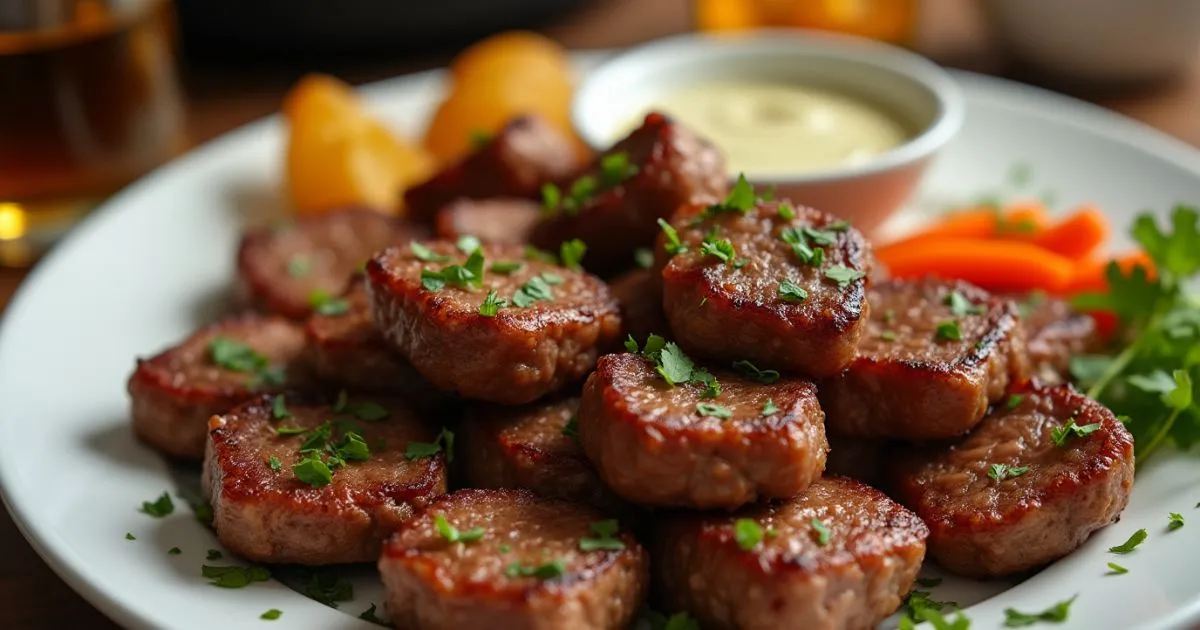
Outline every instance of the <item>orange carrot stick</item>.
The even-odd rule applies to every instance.
[[[1052,252],[1077,260],[1093,254],[1105,244],[1110,232],[1110,227],[1107,219],[1097,207],[1089,205],[1082,207],[1033,239],[1035,244]]]
[[[1065,289],[1065,293],[1072,294],[1091,291],[1102,292],[1109,290],[1106,275],[1106,270],[1110,262],[1116,261],[1124,274],[1128,275],[1135,266],[1141,266],[1147,270],[1148,276],[1152,279],[1156,277],[1156,269],[1152,260],[1141,249],[1111,257],[1090,257],[1076,263],[1074,273],[1071,281]]]
[[[1034,201],[1014,205],[1000,212],[993,208],[985,207],[973,208],[952,212],[912,235],[882,246],[876,252],[894,248],[906,248],[917,243],[944,238],[1014,238],[1020,240],[1036,237],[1050,224],[1045,208]]]
[[[888,269],[893,277],[914,278],[929,275],[966,280],[987,289],[1002,291],[1028,291],[1038,289],[1053,293],[1061,292],[1073,278],[1075,269],[1070,260],[1026,242],[971,238],[941,238],[928,240],[905,247],[891,247],[876,253],[877,257]]]

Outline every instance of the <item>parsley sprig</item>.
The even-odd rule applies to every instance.
[[[647,339],[645,347],[640,350],[641,354],[655,363],[656,370],[670,386],[692,382],[706,386],[705,397],[716,398],[720,392],[720,386],[715,377],[705,369],[697,367],[693,361],[673,342],[669,342],[659,335],[650,334]],[[625,342],[625,349],[632,353],[639,353],[638,342],[630,335]]]
[[[590,523],[589,528],[593,536],[582,538],[578,546],[581,551],[588,552],[602,550],[621,550],[625,548],[625,543],[617,537],[620,527],[617,519],[608,519]]]
[[[1125,423],[1133,435],[1139,463],[1163,446],[1173,444],[1185,450],[1200,442],[1200,399],[1194,395],[1194,385],[1200,377],[1200,354],[1191,350],[1200,343],[1200,297],[1188,294],[1183,288],[1200,274],[1200,213],[1194,207],[1175,206],[1165,230],[1149,212],[1136,217],[1130,233],[1155,266],[1154,278],[1142,265],[1123,271],[1114,261],[1106,270],[1109,292],[1083,294],[1073,299],[1073,305],[1085,311],[1103,310],[1117,314],[1121,324],[1116,338],[1127,342],[1112,355],[1081,355],[1072,358],[1071,370],[1076,379],[1086,388],[1086,394],[1129,420]]]
[[[1004,611],[1006,618],[1003,626],[1010,628],[1031,626],[1040,622],[1062,623],[1067,620],[1070,607],[1078,596],[1078,594],[1068,599],[1057,603],[1043,611],[1035,613],[1024,613],[1008,607]]]

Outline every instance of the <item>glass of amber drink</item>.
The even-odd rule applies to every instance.
[[[0,266],[28,265],[70,226],[103,198],[185,148],[183,109],[173,63],[174,11],[168,0],[0,0]]]

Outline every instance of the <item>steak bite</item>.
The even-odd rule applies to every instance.
[[[508,197],[536,199],[544,182],[566,177],[576,170],[578,162],[577,152],[569,139],[535,116],[521,116],[513,119],[471,154],[437,173],[428,180],[407,190],[404,195],[407,216],[417,222],[431,222],[441,208],[460,198],[481,199]]]
[[[525,404],[582,378],[592,369],[599,349],[615,342],[620,328],[619,308],[603,282],[588,274],[536,260],[525,260],[523,247],[508,245],[484,245],[469,256],[448,242],[434,241],[418,247],[393,248],[376,255],[366,267],[373,317],[379,331],[434,385],[469,398],[505,404]]]
[[[802,491],[820,475],[825,465],[827,444],[814,385],[801,379],[783,379],[768,385],[730,372],[719,371],[705,378],[719,382],[719,397],[711,397],[713,387],[695,381],[670,385],[656,369],[654,361],[643,356],[627,353],[602,356],[586,384],[579,412],[579,436],[584,449],[608,486],[625,500],[645,506],[733,509],[760,499],[788,497]],[[687,361],[672,343],[662,350],[663,363]]]
[[[376,329],[371,319],[370,299],[365,287],[365,282],[361,277],[355,279],[342,299],[347,304],[344,313],[327,315],[315,314],[308,319],[305,329],[306,341],[306,357],[315,376],[323,382],[355,392],[374,394],[388,394],[407,400],[420,409],[432,410],[450,401],[452,397],[432,386],[405,358],[395,351]]]
[[[674,216],[675,226],[661,241],[660,250],[672,254],[662,273],[664,311],[680,345],[691,354],[728,361],[748,359],[767,367],[798,372],[816,377],[835,375],[853,360],[856,346],[866,326],[869,309],[866,298],[867,278],[872,266],[869,248],[862,235],[843,221],[819,211],[787,202],[755,202],[749,186],[742,179],[729,199],[714,206],[693,206]],[[678,243],[669,242],[677,229]]]
[[[579,407],[579,396],[574,396],[517,407],[475,405],[469,411],[462,425],[460,441],[464,454],[462,458],[466,483],[472,487],[487,488],[526,488],[544,496],[588,503],[612,511],[621,510],[621,502],[602,483],[579,443],[576,414]]]
[[[882,438],[935,439],[952,437],[967,432],[982,419],[990,403],[1003,399],[1010,384],[1024,380],[1028,372],[1024,334],[1014,305],[965,282],[928,278],[914,281],[886,281],[870,291],[870,318],[855,359],[839,376],[821,381],[819,390],[830,430],[847,435]]]
[[[296,365],[304,347],[303,332],[288,320],[274,316],[242,315],[228,318],[200,329],[178,344],[148,359],[138,359],[136,368],[126,384],[131,400],[131,417],[134,433],[141,441],[168,455],[195,460],[203,458],[210,416],[225,412],[263,392],[277,391],[285,386],[303,383],[305,378]]]
[[[540,204],[532,200],[514,198],[476,199],[459,199],[440,209],[436,214],[435,232],[438,237],[454,241],[464,235],[475,236],[484,243],[523,244],[529,242],[531,233],[535,225],[541,220],[542,212]]]
[[[619,525],[587,505],[540,497],[529,491],[466,489],[438,498],[388,540],[378,566],[386,589],[387,608],[398,627],[434,630],[470,628],[575,629],[621,629],[629,626],[645,597],[648,579],[648,556],[631,534],[619,531]]]
[[[213,526],[222,545],[246,559],[262,562],[314,565],[372,561],[378,557],[385,535],[412,517],[416,509],[447,490],[444,454],[407,450],[415,442],[427,446],[440,442],[438,434],[412,414],[402,403],[392,400],[350,400],[330,406],[292,397],[262,396],[211,420],[203,473],[203,489],[213,508]]]
[[[651,334],[668,335],[670,330],[663,311],[661,285],[655,272],[647,269],[639,269],[623,274],[610,282],[610,290],[619,302],[624,333],[641,340]]]
[[[351,277],[372,254],[387,247],[426,237],[429,230],[371,210],[350,209],[300,219],[290,225],[260,228],[246,232],[242,237],[237,258],[238,273],[236,291],[242,300],[261,310],[296,319],[303,319],[318,305],[341,292]]]
[[[1045,383],[1066,382],[1070,377],[1070,361],[1073,356],[1097,351],[1102,343],[1092,316],[1077,312],[1064,300],[1037,294],[1022,297],[1020,304],[1022,323],[1026,333],[1028,355],[1032,373]]]
[[[970,577],[998,577],[1040,567],[1075,550],[1095,531],[1115,521],[1128,503],[1134,477],[1133,439],[1126,428],[1107,408],[1075,391],[1068,384],[1050,387],[1028,386],[1015,392],[1010,400],[992,411],[974,431],[957,442],[910,451],[893,460],[892,472],[898,500],[913,508],[930,527],[929,554],[946,569]]]
[[[669,610],[686,610],[706,628],[757,630],[869,630],[895,611],[911,589],[923,559],[928,528],[915,515],[872,488],[847,478],[827,477],[816,481],[803,493],[787,500],[751,506],[731,515],[672,514],[656,533],[654,577]]]
[[[598,273],[610,273],[629,266],[637,248],[651,246],[658,231],[657,220],[668,218],[680,205],[694,201],[715,202],[725,194],[727,183],[723,156],[714,146],[665,116],[651,112],[641,126],[602,155],[581,175],[559,182],[544,199],[547,211],[555,214],[538,225],[533,234],[533,243],[544,250],[557,251],[562,242],[577,238],[586,241],[589,251],[588,268]]]

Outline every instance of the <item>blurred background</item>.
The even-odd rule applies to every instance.
[[[338,0],[291,0],[0,0],[0,310],[40,255],[79,218],[123,186],[187,149],[278,109],[289,89],[306,73],[320,70],[355,85],[443,65],[469,44],[491,33],[515,28],[535,30],[571,49],[618,48],[690,30],[733,30],[763,26],[819,28],[867,36],[908,47],[944,65],[1011,78],[1078,96],[1142,121],[1197,146],[1200,140],[1200,2],[1189,0],[609,0],[443,0],[425,3]],[[0,525],[0,626],[25,628],[114,627],[50,573],[3,514]]]

